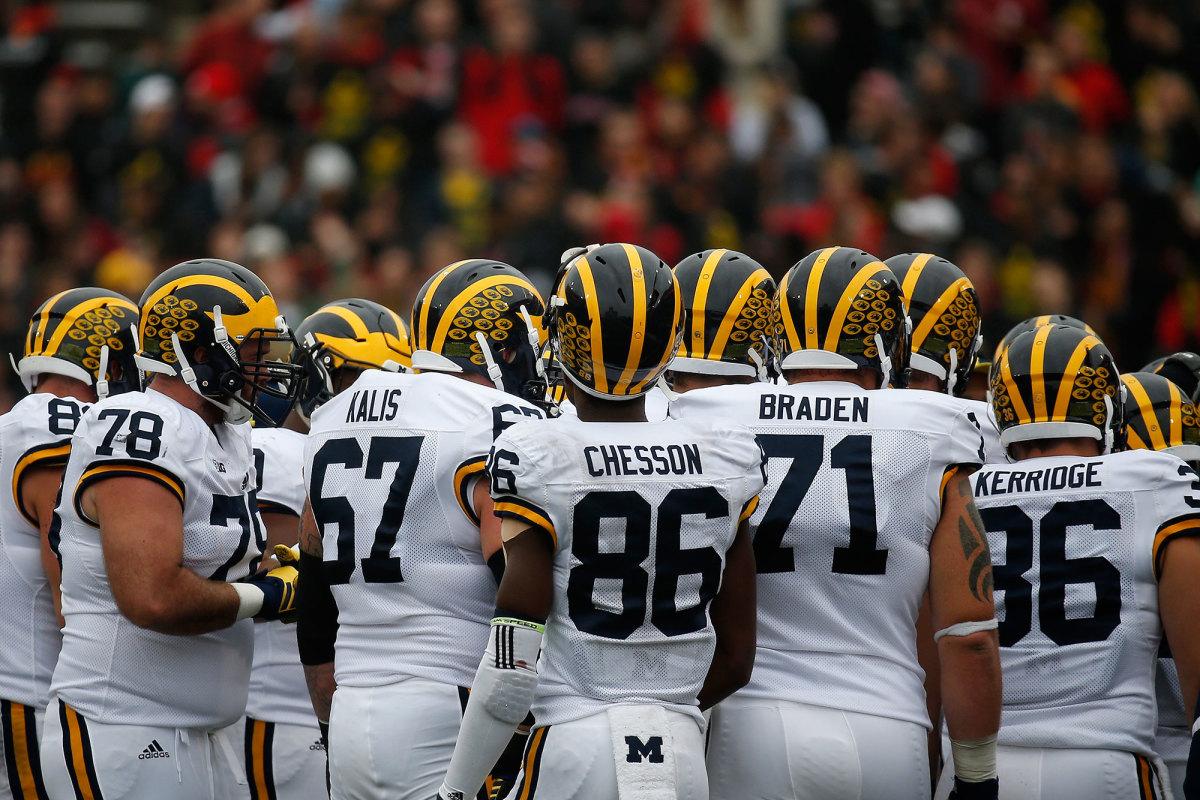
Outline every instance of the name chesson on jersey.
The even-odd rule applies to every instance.
[[[161,727],[216,729],[236,722],[246,707],[254,622],[247,619],[221,630],[197,636],[172,636],[137,627],[120,613],[111,592],[96,521],[87,518],[80,505],[84,491],[97,478],[130,475],[153,480],[170,491],[182,505],[184,528],[182,564],[202,577],[233,582],[247,577],[256,569],[264,542],[254,503],[254,472],[250,426],[222,423],[210,428],[199,416],[152,390],[107,398],[85,412],[74,437],[58,513],[61,519],[60,548],[64,573],[63,613],[67,621],[51,691],[89,720]]]
[[[1003,719],[998,742],[1025,747],[1095,748],[1152,756],[1156,717],[1155,666],[1163,631],[1159,620],[1157,583],[1163,546],[1175,535],[1193,534],[1200,518],[1200,482],[1193,471],[1173,455],[1138,449],[1090,458],[1067,456],[1039,458],[1006,466],[988,465],[972,477],[976,502],[985,523],[992,553],[1003,673]]]
[[[0,619],[0,694],[6,700],[30,706],[45,707],[50,680],[60,647],[61,634],[55,622],[52,592],[43,567],[40,532],[35,522],[23,510],[22,488],[24,477],[39,468],[67,463],[71,448],[71,438],[83,411],[87,408],[75,400],[44,393],[25,395],[9,412],[0,417],[0,469],[11,478],[11,489],[0,496],[0,601],[6,610]]]
[[[931,392],[862,389],[847,382],[813,382],[794,385],[732,385],[688,391],[672,400],[671,416],[682,419],[721,419],[740,423],[754,431],[767,457],[767,485],[751,521],[758,575],[758,652],[750,683],[738,693],[740,697],[784,700],[888,717],[930,726],[914,635],[919,607],[929,579],[929,544],[941,507],[941,490],[948,471],[959,465],[975,466],[982,460],[980,430],[957,399]]]
[[[546,423],[516,424],[497,440],[488,469],[497,515],[518,518],[549,531],[554,539],[554,600],[543,643],[534,713],[539,728],[580,719],[620,703],[650,703],[699,717],[696,699],[714,654],[715,634],[707,608],[719,589],[725,557],[742,519],[754,510],[763,482],[761,451],[744,429],[722,423],[666,421],[657,424],[584,422],[565,416]]]
[[[313,514],[323,533],[324,566],[339,609],[335,670],[338,685],[369,687],[393,683],[399,673],[469,687],[484,646],[495,602],[496,580],[482,557],[477,514],[471,505],[471,487],[481,474],[495,435],[517,420],[543,416],[537,408],[499,390],[440,373],[400,374],[367,370],[352,386],[315,411],[305,447],[306,476]],[[422,524],[404,527],[405,516],[411,512]]]
[[[246,714],[253,719],[316,728],[316,722],[299,656],[295,627],[279,621],[268,621],[254,625],[254,652]],[[295,431],[279,428],[255,428],[252,433],[253,450],[257,480],[256,491],[258,510],[263,513],[277,513],[296,517],[297,535],[305,501],[305,489],[302,474],[305,436]]]

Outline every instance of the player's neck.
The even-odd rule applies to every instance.
[[[615,401],[596,398],[581,391],[571,391],[571,401],[574,406],[579,420],[587,422],[648,422],[645,407],[645,395],[626,401]]]
[[[696,389],[709,388],[734,384],[748,384],[754,381],[753,377],[747,376],[710,375],[678,372],[673,374],[673,382],[672,389],[676,392],[681,394]]]
[[[911,389],[918,389],[942,393],[946,392],[943,380],[931,374],[913,369],[908,378],[907,387]]]
[[[879,380],[878,375],[865,369],[850,370],[830,369],[821,369],[796,369],[784,371],[785,378],[789,384],[796,384],[814,382],[841,382],[850,383],[869,390],[879,388]]]
[[[1010,452],[1015,460],[1020,461],[1028,459],[1063,456],[1084,457],[1095,457],[1101,454],[1101,444],[1096,440],[1083,437],[1040,440],[1026,442],[1018,442],[1010,446]]]
[[[39,377],[34,393],[45,393],[54,395],[58,397],[69,397],[85,403],[94,403],[97,399],[94,389],[84,382],[65,376],[53,374],[44,374]]]
[[[211,428],[224,421],[224,414],[222,410],[202,397],[179,378],[172,376],[159,374],[154,376],[153,380],[149,387],[171,399],[200,416]]]

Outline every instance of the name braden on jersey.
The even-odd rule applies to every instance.
[[[588,467],[588,472],[592,477],[645,475],[703,475],[699,444],[641,445],[623,445],[590,445],[583,448],[583,455]]]
[[[771,419],[806,421],[830,421],[864,423],[868,422],[869,406],[869,398],[864,396],[839,397],[794,395],[790,394],[764,394],[760,397],[759,418],[764,420]]]
[[[1096,462],[1057,466],[1034,470],[1007,470],[999,469],[980,476],[975,485],[975,497],[981,497],[1013,493],[1062,490],[1066,488],[1101,487],[1102,483],[1097,473],[1101,464]]]

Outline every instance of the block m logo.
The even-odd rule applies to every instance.
[[[664,759],[662,752],[663,740],[661,736],[652,736],[644,743],[639,737],[630,735],[624,737],[629,749],[625,760],[630,763],[640,763],[645,760],[651,763],[663,763]]]

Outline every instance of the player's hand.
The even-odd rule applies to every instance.
[[[280,620],[286,622],[294,622],[296,613],[296,589],[298,574],[297,568],[289,563],[251,577],[244,581],[262,591],[264,596],[261,609],[253,618],[261,620]]]
[[[993,778],[980,782],[965,782],[955,776],[954,787],[949,796],[949,800],[998,800],[998,778]]]
[[[282,545],[275,545],[274,550],[274,556],[281,566],[298,566],[300,558],[299,545],[290,546]]]

